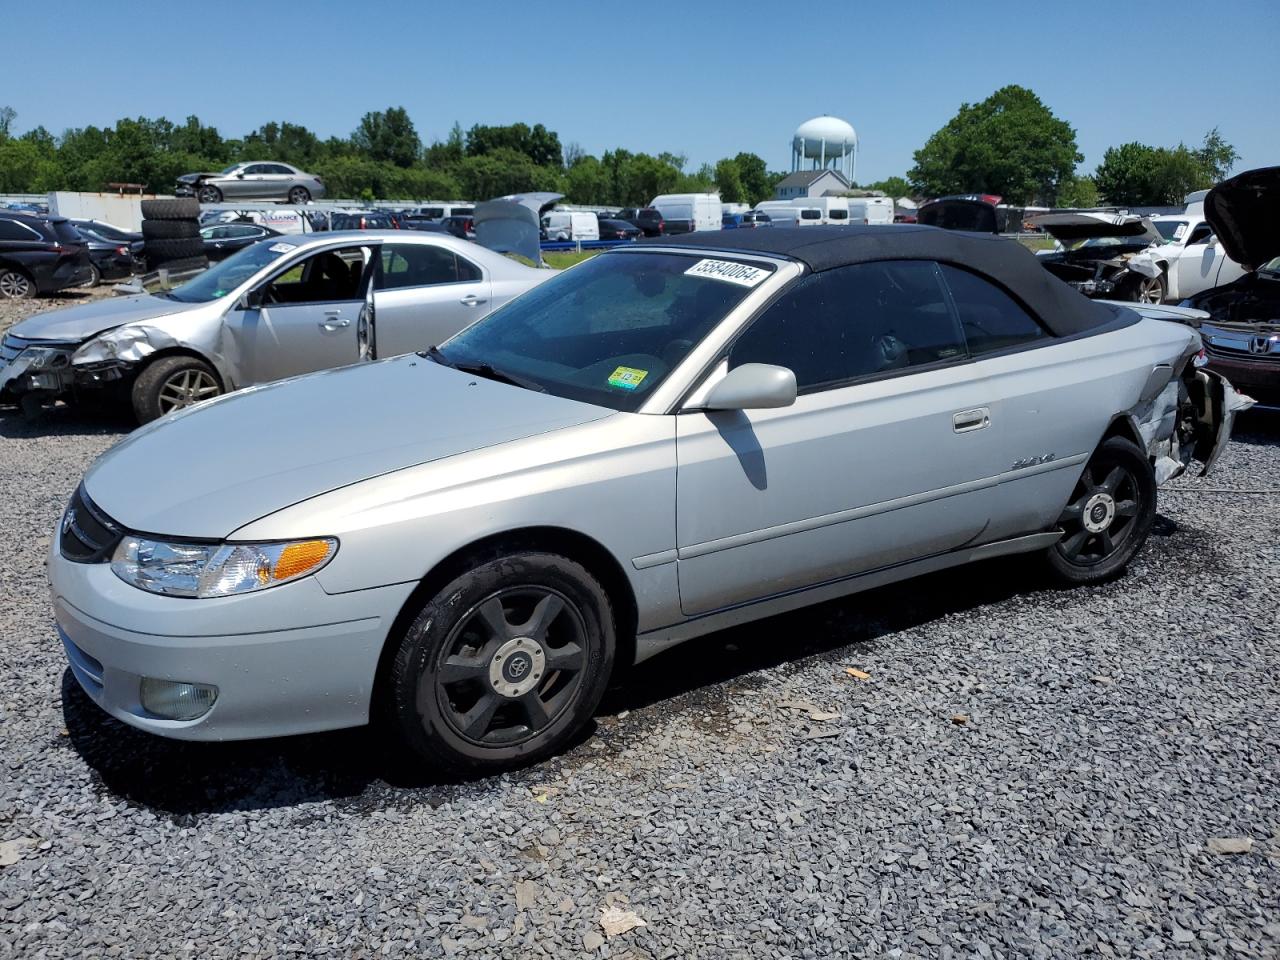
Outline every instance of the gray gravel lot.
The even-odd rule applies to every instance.
[[[1160,528],[1126,578],[1100,588],[1052,590],[1022,561],[991,563],[920,580],[702,639],[650,662],[610,693],[593,735],[553,762],[488,781],[448,784],[394,767],[365,730],[250,744],[186,745],[147,737],[106,717],[73,685],[52,629],[42,566],[50,532],[86,464],[123,435],[109,415],[58,409],[34,424],[0,410],[0,632],[6,645],[0,704],[0,957],[246,957],[271,956],[950,957],[1280,957],[1280,494],[1280,479],[1280,416],[1246,417],[1216,477],[1178,482],[1162,496]],[[600,919],[608,907],[635,914],[645,925],[606,938]]]

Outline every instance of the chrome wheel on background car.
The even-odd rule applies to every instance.
[[[1163,301],[1165,294],[1165,284],[1162,276],[1155,277],[1140,277],[1136,285],[1134,301],[1141,303],[1160,305]]]
[[[1072,582],[1092,582],[1105,579],[1124,567],[1145,541],[1155,514],[1156,491],[1153,471],[1145,454],[1132,441],[1112,437],[1102,444],[1085,467],[1059,520],[1064,535],[1048,552],[1050,564],[1059,575]]]
[[[457,771],[489,772],[525,764],[557,751],[588,721],[603,694],[616,648],[612,608],[603,587],[578,563],[560,555],[538,552],[512,552],[488,559],[455,577],[423,605],[394,652],[380,696],[382,712],[398,737],[420,760]]]
[[[186,369],[174,374],[161,384],[158,397],[158,404],[162,414],[188,406],[201,400],[212,398],[221,392],[217,381],[206,371],[195,369]]]
[[[209,185],[205,185],[200,188],[197,196],[200,203],[217,203],[222,201],[223,197],[221,191],[216,187]]]
[[[34,286],[28,276],[18,270],[5,270],[0,272],[0,298],[9,299],[25,299],[34,295]]]
[[[289,202],[296,205],[307,204],[311,199],[309,191],[306,188],[298,186],[293,188],[289,191],[288,198]]]

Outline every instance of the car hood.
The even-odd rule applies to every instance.
[[[201,172],[199,173],[190,173],[181,175],[176,178],[177,182],[182,183],[194,184],[203,179],[216,178],[221,175],[216,172]]]
[[[154,319],[202,306],[203,304],[184,303],[148,294],[105,299],[39,314],[22,321],[9,329],[14,336],[28,339],[64,342],[80,342],[105,331],[127,323]]]
[[[1280,234],[1276,229],[1277,218],[1280,213],[1280,166],[1247,171],[1224,181],[1209,191],[1204,200],[1204,214],[1228,257],[1244,266],[1246,270],[1252,270],[1280,255]]]
[[[246,390],[167,416],[138,431],[101,457],[84,477],[87,495],[104,511],[128,529],[172,537],[222,539],[251,522],[306,499],[386,473],[611,416],[612,410],[527,390],[463,373],[412,354],[385,361],[333,370]]]
[[[1104,237],[1129,237],[1145,239],[1148,243],[1161,239],[1150,218],[1137,216],[1102,213],[1065,213],[1038,216],[1030,219],[1030,224],[1043,230],[1060,242],[1068,243],[1086,239]]]

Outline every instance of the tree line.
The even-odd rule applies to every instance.
[[[638,153],[619,148],[594,156],[540,124],[454,126],[444,138],[425,143],[402,106],[366,113],[349,136],[321,138],[304,126],[286,121],[268,123],[239,138],[226,137],[192,115],[179,125],[164,118],[123,118],[110,127],[76,127],[56,136],[41,126],[14,136],[15,111],[0,106],[0,193],[41,193],[53,190],[100,191],[115,183],[143,184],[150,191],[167,192],[181,173],[219,170],[242,160],[279,160],[321,176],[330,197],[365,199],[480,199],[528,191],[562,192],[570,202],[607,206],[641,206],[660,193],[718,191],[724,201],[754,204],[769,198],[786,171],[770,171],[759,155],[745,151],[690,170],[686,156],[672,152]],[[1134,142],[1109,148],[1093,174],[1081,174],[1075,130],[1026,88],[1010,84],[978,104],[966,104],[914,154],[914,166],[905,174],[862,186],[894,196],[933,197],[958,193],[996,193],[1012,203],[1063,206],[1175,204],[1188,192],[1212,185],[1228,174],[1239,156],[1214,127],[1199,147],[1156,147]]]

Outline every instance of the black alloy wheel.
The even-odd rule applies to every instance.
[[[1156,490],[1153,469],[1145,454],[1131,441],[1114,437],[1103,442],[1085,467],[1058,522],[1064,536],[1047,551],[1050,565],[1060,577],[1074,583],[1095,582],[1109,578],[1125,566],[1145,541],[1155,514]]]
[[[562,748],[587,723],[603,695],[612,668],[616,645],[611,603],[600,583],[578,562],[556,554],[533,551],[478,558],[476,565],[456,576],[425,603],[391,655],[377,705],[396,738],[420,763],[469,774],[494,772],[530,763]]]

